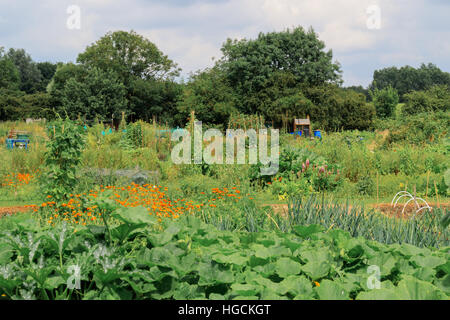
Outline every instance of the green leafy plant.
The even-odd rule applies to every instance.
[[[102,229],[70,225],[54,228],[40,229],[30,215],[17,215],[0,220],[0,299],[67,299],[76,300],[105,299],[109,300],[152,299],[278,299],[396,299],[411,300],[435,299],[449,300],[448,273],[449,249],[420,248],[407,244],[386,245],[359,237],[352,237],[349,232],[314,224],[292,225],[291,232],[260,231],[256,232],[220,230],[191,216],[186,216],[175,222],[167,221],[162,224],[155,224],[151,217],[135,207],[118,212],[113,241],[121,244],[111,246]],[[372,290],[370,268],[378,266],[380,289]],[[118,230],[124,225],[138,227],[131,232]]]
[[[389,86],[380,90],[376,88],[375,90],[370,92],[375,106],[377,116],[381,118],[387,118],[392,116],[397,105],[399,101],[399,97],[397,91],[393,87]]]
[[[44,192],[46,195],[51,197],[57,202],[64,200],[72,191],[77,184],[76,173],[77,168],[81,161],[81,156],[84,144],[84,132],[83,127],[66,118],[55,121],[51,123],[47,126],[47,132],[49,139],[46,146],[47,150],[45,154],[45,165],[43,179],[42,183]]]

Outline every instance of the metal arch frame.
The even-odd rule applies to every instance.
[[[428,205],[428,204],[423,198],[415,197],[410,193],[405,190],[397,193],[394,197],[391,202],[391,205],[395,208],[399,200],[404,197],[409,197],[409,199],[404,205],[402,210],[402,214],[403,214],[405,209],[409,202],[414,201],[417,207],[416,214],[422,210],[427,208],[430,212],[432,208]],[[421,207],[419,205],[417,200],[419,200],[426,204],[425,205]],[[394,202],[395,199],[395,204]]]

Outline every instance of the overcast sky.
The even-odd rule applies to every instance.
[[[372,78],[373,71],[384,67],[409,65],[417,67],[423,62],[432,62],[445,71],[450,72],[450,0],[146,0],[42,0],[38,1],[14,0],[0,0],[0,47],[24,48],[36,61],[75,62],[77,55],[107,32],[118,30],[134,30],[148,38],[181,67],[185,78],[189,73],[213,65],[212,57],[221,57],[220,47],[227,38],[255,38],[259,32],[280,31],[293,26],[313,27],[320,37],[333,52],[334,60],[340,62],[343,70],[344,85],[368,85]],[[74,5],[80,7],[80,29],[74,28],[73,11],[67,12],[69,7]],[[373,4],[379,8],[380,25],[377,29],[377,10],[368,10]],[[72,28],[67,27],[68,18]]]

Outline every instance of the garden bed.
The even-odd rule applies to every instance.
[[[20,212],[26,212],[30,210],[30,207],[24,206],[13,206],[9,207],[0,207],[0,219],[2,216],[9,215]]]
[[[403,213],[404,204],[398,204],[394,207],[389,203],[382,203],[378,204],[374,204],[372,207],[384,214],[390,216],[394,216],[400,218],[411,218],[416,211],[417,207],[411,203],[407,205]],[[450,209],[450,203],[439,204],[439,208],[446,209]],[[432,210],[438,207],[436,203],[428,203]],[[425,214],[430,211],[427,209],[422,209],[418,214],[419,215]]]

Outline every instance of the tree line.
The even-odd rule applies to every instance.
[[[212,67],[192,73],[187,81],[177,81],[181,69],[149,40],[133,31],[129,32],[123,31],[109,32],[79,54],[75,63],[34,62],[24,49],[0,49],[0,120],[13,120],[34,117],[52,118],[57,113],[76,119],[108,121],[125,117],[130,121],[141,119],[148,121],[155,118],[172,126],[184,126],[193,109],[198,119],[209,125],[225,128],[231,116],[238,114],[246,115],[257,114],[276,127],[287,126],[295,118],[310,116],[315,126],[327,130],[352,129],[370,129],[376,117],[391,117],[398,102],[405,103],[402,112],[410,114],[443,110],[448,112],[449,104],[450,73],[444,72],[432,64],[422,64],[418,69],[407,66],[399,68],[392,67],[374,71],[373,82],[366,88],[359,86],[343,88],[342,83],[342,71],[339,63],[333,60],[332,50],[327,50],[312,28],[305,30],[301,26],[279,32],[260,33],[256,39],[226,40],[221,49],[223,55]]]

